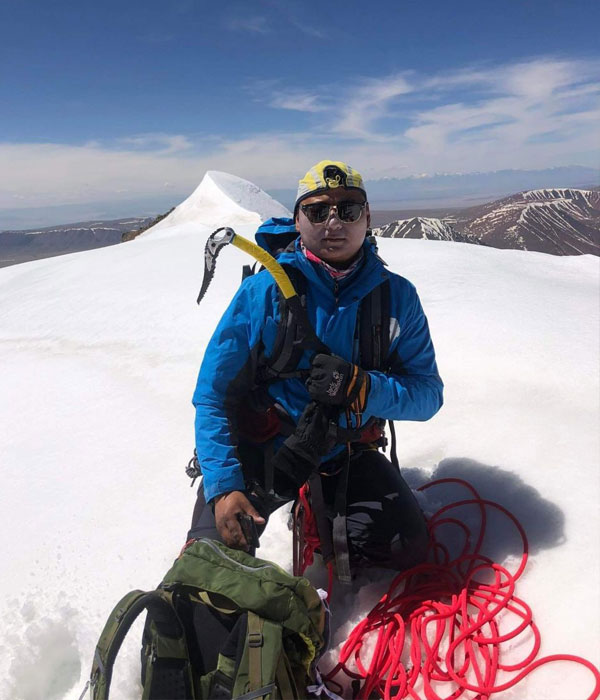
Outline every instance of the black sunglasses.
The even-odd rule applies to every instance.
[[[348,223],[353,223],[359,220],[367,202],[343,201],[336,204],[331,204],[324,202],[318,202],[305,205],[301,204],[300,207],[310,222],[317,224],[323,223],[329,218],[331,209],[335,209],[336,216],[343,222]]]

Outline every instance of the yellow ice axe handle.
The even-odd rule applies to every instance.
[[[296,292],[288,276],[282,266],[267,252],[261,247],[237,234],[235,234],[230,242],[236,247],[252,256],[266,268],[271,274],[286,300],[296,295]]]

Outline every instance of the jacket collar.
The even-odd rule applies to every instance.
[[[311,286],[323,293],[336,296],[339,305],[348,305],[363,298],[375,287],[389,277],[383,261],[377,254],[372,243],[367,238],[362,246],[363,254],[362,264],[349,276],[336,282],[321,265],[309,261],[303,253],[300,246],[300,239],[295,240],[295,248],[293,252],[285,253],[278,257],[279,262],[290,264],[302,272]]]

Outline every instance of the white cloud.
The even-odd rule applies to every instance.
[[[142,150],[151,150],[158,154],[167,154],[183,152],[192,148],[193,145],[188,136],[182,135],[174,135],[162,133],[147,133],[119,139],[118,142],[124,146]]]
[[[363,138],[377,138],[381,135],[376,132],[376,121],[390,115],[393,101],[400,96],[412,92],[414,88],[403,75],[394,75],[384,78],[367,80],[353,87],[345,96],[344,105],[336,104],[336,119],[332,128],[341,136]],[[339,114],[341,118],[337,118]]]
[[[267,17],[260,15],[255,15],[251,16],[243,16],[231,17],[225,20],[224,24],[226,29],[231,31],[248,32],[258,34],[266,34],[270,32],[269,22]]]
[[[405,135],[418,148],[428,152],[462,148],[468,161],[471,155],[467,148],[475,139],[485,145],[487,150],[497,158],[507,151],[513,153],[523,148],[522,158],[536,155],[538,147],[530,145],[548,134],[554,134],[554,141],[562,142],[575,151],[585,144],[593,147],[596,128],[592,119],[600,108],[598,84],[584,82],[592,77],[591,65],[587,63],[539,59],[472,74],[473,84],[489,86],[487,92],[468,102],[452,102],[416,112],[412,117],[414,124],[406,130]],[[461,73],[456,78],[464,85],[468,84],[468,74]],[[553,144],[553,155],[565,150]]]
[[[312,38],[323,39],[327,37],[327,32],[317,26],[321,18],[321,13],[307,13],[307,6],[295,0],[286,0],[284,3],[279,0],[260,0],[260,4],[267,8],[267,12],[270,18],[274,20],[277,25],[281,25],[286,34],[290,34],[289,28],[285,27],[286,23],[290,25],[302,33]]]
[[[304,20],[299,20],[290,16],[289,20],[292,25],[301,32],[311,37],[319,39],[324,39],[327,37],[327,33],[325,31],[318,28],[313,25],[309,24]]]
[[[283,91],[275,95],[270,104],[273,107],[283,109],[305,112],[311,112],[313,113],[326,111],[328,108],[323,97],[309,92],[291,91],[287,93]]]
[[[339,83],[286,91],[276,79],[240,93],[240,110],[243,114],[244,100],[262,99],[272,107],[303,113],[303,129],[254,133],[247,131],[234,139],[204,134],[202,139],[183,134],[139,134],[108,144],[97,138],[82,145],[19,143],[0,143],[0,209],[100,201],[137,196],[154,196],[168,191],[190,193],[208,169],[224,170],[245,177],[266,188],[293,188],[299,176],[323,157],[348,161],[367,177],[400,176],[423,172],[486,171],[508,168],[530,169],[578,163],[593,166],[599,160],[600,87],[594,79],[598,62],[544,58],[509,65],[465,67],[461,70],[430,75],[404,73],[356,81],[343,92]]]
[[[585,63],[577,61],[572,61],[548,59],[539,59],[513,65],[499,72],[498,79],[508,94],[519,95],[527,99],[544,99],[550,97],[562,88],[575,84],[588,77]]]

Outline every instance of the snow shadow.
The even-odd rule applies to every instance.
[[[455,478],[464,480],[473,486],[482,498],[499,504],[512,513],[524,528],[529,544],[530,554],[558,546],[565,542],[564,528],[565,518],[563,511],[555,504],[546,499],[517,473],[466,458],[450,458],[442,460],[432,474],[419,469],[402,469],[403,476],[413,489],[438,479]],[[515,526],[507,516],[494,508],[487,508],[487,527],[482,552],[496,562],[501,563],[511,556],[520,558],[523,548],[522,541]],[[450,483],[429,488],[419,494],[420,505],[429,516],[446,504],[471,498],[470,492],[463,486]],[[480,516],[478,506],[471,505],[453,509],[446,514],[450,517],[455,517],[465,523],[476,538],[479,531]],[[447,526],[440,538],[450,547],[451,554],[455,554],[464,541],[457,527]]]

